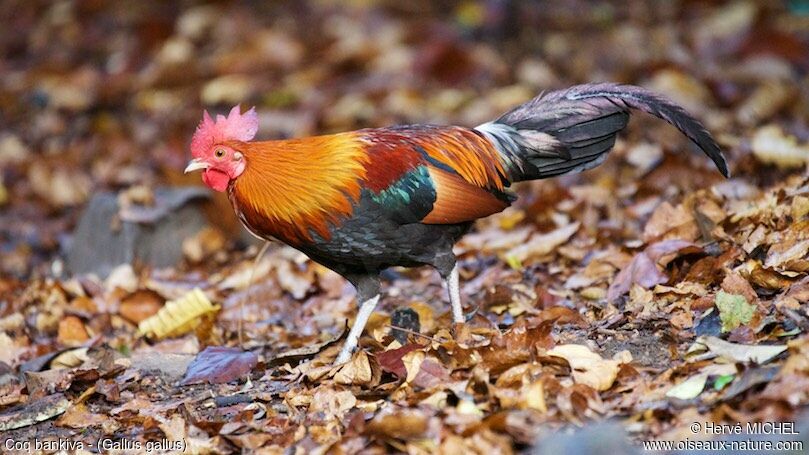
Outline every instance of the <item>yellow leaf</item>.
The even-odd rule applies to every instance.
[[[576,383],[581,383],[590,386],[599,391],[604,391],[609,389],[613,385],[618,373],[621,360],[606,360],[583,345],[568,344],[555,347],[547,352],[548,355],[565,359],[571,367],[573,379]]]
[[[510,230],[515,228],[521,221],[525,219],[526,215],[524,211],[519,209],[515,209],[512,207],[510,207],[499,216],[497,220],[501,228],[505,230]]]
[[[409,305],[409,308],[413,310],[418,314],[421,333],[430,333],[434,330],[435,322],[434,311],[432,307],[423,302],[414,302]]]
[[[50,363],[52,368],[56,369],[63,368],[74,368],[89,360],[87,353],[88,349],[87,346],[66,351],[53,358]]]
[[[809,144],[799,144],[797,138],[786,134],[779,126],[773,125],[768,125],[757,130],[752,140],[751,146],[754,156],[762,162],[774,164],[781,169],[798,168],[805,166],[809,161]]]
[[[510,254],[505,256],[505,260],[511,269],[518,271],[522,270],[523,266],[521,260],[515,256]]]
[[[545,395],[543,382],[540,380],[532,383],[523,389],[523,404],[525,408],[537,410],[543,413],[547,412],[547,408],[545,399]]]
[[[4,205],[8,202],[9,196],[7,188],[4,186],[2,178],[0,176],[0,206]]]
[[[165,306],[154,315],[140,322],[139,327],[140,334],[155,339],[160,339],[182,335],[195,329],[205,315],[212,315],[219,311],[220,305],[213,305],[199,288],[196,288],[179,299],[166,302]]]
[[[363,351],[359,351],[349,362],[341,367],[334,377],[335,383],[346,385],[362,385],[370,383],[373,376],[369,360],[367,354]]]
[[[473,401],[464,399],[465,400],[460,400],[456,407],[456,409],[459,414],[463,414],[479,416],[483,416],[483,413],[477,406]]]
[[[409,383],[413,381],[420,370],[421,364],[424,360],[425,356],[424,352],[420,350],[416,350],[406,353],[402,358],[405,368],[407,373],[406,382]]]

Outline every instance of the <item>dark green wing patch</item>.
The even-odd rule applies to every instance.
[[[436,199],[436,191],[428,170],[426,166],[419,166],[405,174],[386,188],[378,192],[370,192],[371,199],[389,212],[394,220],[404,224],[421,221],[431,210]]]

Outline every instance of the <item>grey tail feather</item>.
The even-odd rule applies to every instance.
[[[475,127],[496,144],[510,173],[511,181],[530,180],[583,171],[601,164],[614,144],[617,134],[627,125],[630,109],[637,109],[662,119],[675,126],[713,160],[721,174],[729,178],[728,167],[718,145],[702,124],[678,105],[662,96],[637,86],[602,83],[581,85],[541,95],[513,109],[492,122]]]

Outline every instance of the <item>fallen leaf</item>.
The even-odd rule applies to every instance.
[[[566,242],[577,232],[580,226],[580,222],[575,222],[546,233],[535,235],[522,244],[511,249],[502,256],[510,258],[521,263],[528,259],[542,256],[554,251],[554,249]]]
[[[773,245],[768,252],[764,267],[779,268],[781,267],[788,262],[809,257],[809,237],[807,239],[793,243],[788,243]]]
[[[751,143],[753,154],[756,158],[765,163],[774,164],[780,168],[785,169],[802,167],[809,163],[809,144],[798,144],[797,138],[793,136],[785,134],[781,127],[776,125],[768,125],[758,129],[753,136]]]
[[[69,407],[71,403],[62,393],[56,393],[36,400],[30,401],[21,407],[10,410],[0,414],[0,431],[7,431],[32,425],[38,422],[44,421],[64,413]]]
[[[71,369],[50,369],[40,372],[26,371],[24,375],[25,384],[29,394],[38,397],[65,391],[70,387],[75,376],[75,370]]]
[[[666,392],[666,396],[672,398],[677,398],[683,400],[689,400],[695,398],[704,390],[708,376],[707,374],[697,374],[674,386]]]
[[[17,363],[18,356],[26,351],[25,346],[20,344],[18,341],[12,338],[4,331],[0,331],[0,361],[10,365]]]
[[[376,355],[377,360],[379,363],[382,371],[394,374],[396,376],[401,379],[407,377],[407,371],[404,363],[402,359],[408,353],[417,349],[420,349],[422,346],[415,344],[408,344],[396,349],[390,349],[377,354]]]
[[[690,241],[679,239],[669,239],[656,242],[648,246],[645,250],[645,252],[653,262],[659,265],[664,266],[680,255],[697,253],[702,252],[702,248]]]
[[[756,399],[766,402],[769,401],[781,401],[797,407],[805,405],[807,402],[809,387],[809,378],[805,375],[792,374],[790,375],[784,375],[776,376],[760,393],[756,394]]]
[[[577,383],[567,387],[562,388],[555,396],[558,409],[568,420],[582,424],[584,419],[593,419],[603,414],[605,410],[604,405],[599,395],[599,391],[589,385],[581,383]]]
[[[523,320],[515,324],[503,334],[495,336],[488,345],[478,350],[483,360],[483,363],[490,373],[496,375],[516,365],[527,361],[536,353],[538,348],[547,349],[555,344],[551,335],[554,325],[555,319],[541,320],[543,315],[556,316],[563,320],[568,312],[551,311],[546,314],[544,310],[536,320]],[[574,317],[563,322],[574,323],[578,322]]]
[[[668,281],[668,277],[660,271],[648,255],[644,252],[640,252],[635,256],[630,264],[619,272],[610,286],[608,290],[607,297],[608,301],[613,301],[625,294],[636,284],[644,288],[648,289]]]
[[[715,304],[718,308],[723,332],[728,332],[742,325],[750,322],[755,312],[755,307],[747,302],[745,298],[741,295],[729,294],[723,291],[719,291],[716,296]]]
[[[132,357],[132,366],[133,370],[140,372],[144,375],[154,375],[163,376],[172,381],[178,380],[184,376],[190,364],[197,356],[190,354],[167,353],[161,352],[148,352],[135,352]]]
[[[280,365],[286,363],[294,363],[304,359],[313,357],[344,338],[348,331],[348,327],[344,327],[342,332],[339,333],[333,337],[321,343],[311,344],[298,348],[291,349],[280,353],[268,360],[267,363],[269,366]]]
[[[802,219],[805,215],[809,214],[809,196],[794,196],[791,207],[791,212],[793,220],[798,220]]]
[[[732,383],[736,376],[735,374],[728,374],[722,375],[717,377],[714,381],[713,387],[715,391],[719,391],[723,390],[728,384]]]
[[[796,308],[799,307],[801,302],[809,302],[809,276],[808,276],[790,285],[786,292],[776,300],[776,305],[791,305]]]
[[[104,284],[105,288],[111,291],[118,289],[131,293],[136,291],[138,286],[138,278],[134,271],[133,267],[129,264],[121,264],[113,269],[105,280]]]
[[[388,412],[383,412],[374,417],[366,426],[365,431],[366,434],[399,439],[413,439],[422,437],[428,428],[428,418],[420,410],[392,410]]]
[[[195,289],[179,299],[166,302],[165,306],[153,316],[142,321],[139,325],[139,331],[142,335],[158,339],[182,335],[195,329],[201,322],[203,317],[214,314],[220,310],[219,305],[213,305],[199,288]]]
[[[539,380],[530,384],[524,388],[522,395],[521,407],[529,409],[533,409],[543,413],[547,412],[547,406],[545,398],[545,393],[543,381]]]
[[[754,387],[761,384],[768,383],[774,379],[778,373],[780,369],[779,367],[761,367],[757,368],[749,369],[743,373],[741,377],[726,388],[722,396],[723,400],[729,400]]]
[[[340,368],[334,376],[334,381],[339,384],[348,385],[367,385],[372,381],[373,377],[372,368],[368,356],[364,351],[360,350],[353,356],[351,360]]]
[[[661,162],[664,155],[662,145],[655,143],[641,142],[629,149],[626,155],[627,162],[638,168],[641,174],[645,174]]]
[[[164,305],[165,299],[155,292],[150,290],[138,290],[133,293],[128,295],[122,299],[119,309],[119,312],[122,317],[135,324],[137,324],[157,313]]]
[[[546,321],[552,321],[558,325],[571,324],[583,328],[588,326],[588,323],[580,313],[570,308],[562,306],[552,306],[541,311],[536,317],[536,321],[540,324]],[[532,333],[532,335],[540,335],[541,331],[536,333]]]
[[[420,363],[418,372],[411,382],[414,386],[428,389],[445,383],[449,378],[449,371],[443,367],[440,363],[430,358],[426,358]]]
[[[622,269],[615,277],[608,290],[607,297],[608,301],[613,301],[625,294],[636,284],[645,289],[649,289],[659,284],[666,283],[670,278],[659,270],[658,264],[665,264],[679,254],[702,251],[692,242],[679,239],[661,240],[650,245],[643,251],[636,254],[628,265]]]
[[[108,420],[107,416],[89,411],[84,403],[77,403],[68,408],[59,418],[56,423],[59,426],[80,429],[101,425]]]
[[[209,383],[213,384],[226,383],[244,377],[249,374],[256,365],[258,360],[257,356],[252,352],[230,347],[212,346],[198,354],[188,367],[184,378],[180,384],[185,385],[199,383]]]
[[[61,344],[68,346],[77,346],[83,343],[89,339],[89,336],[84,324],[80,318],[71,315],[64,318],[59,321],[58,330],[58,339]]]
[[[611,388],[616,378],[622,362],[614,360],[606,360],[583,345],[571,344],[557,346],[547,352],[547,355],[562,358],[566,360],[570,366],[573,378],[575,382],[587,385],[599,391],[603,391]]]
[[[790,286],[792,280],[786,275],[778,272],[772,269],[763,267],[759,261],[752,260],[747,262],[744,266],[749,272],[749,279],[751,283],[767,289],[780,290]]]
[[[758,86],[748,99],[739,107],[736,115],[740,123],[749,127],[760,123],[764,120],[767,120],[788,104],[794,95],[793,88],[790,84],[777,80],[768,80],[763,84]]]
[[[55,369],[62,368],[75,368],[90,359],[87,354],[88,350],[87,346],[74,349],[69,349],[59,354],[50,361],[50,366]]]
[[[457,413],[463,415],[469,415],[479,417],[483,416],[483,413],[477,405],[471,400],[464,399],[459,401],[455,408]]]
[[[357,399],[352,392],[345,390],[338,390],[328,387],[318,387],[312,396],[309,406],[309,412],[312,413],[322,412],[327,416],[334,418],[342,418],[345,413],[353,408],[357,405]]]
[[[402,361],[406,371],[406,382],[411,383],[416,377],[420,370],[421,364],[425,358],[425,353],[419,350],[415,350],[405,354],[402,358]]]
[[[731,272],[726,275],[721,284],[722,290],[723,291],[728,294],[734,294],[743,296],[747,303],[752,305],[756,304],[759,300],[758,296],[753,288],[748,281],[743,278],[739,273]]]
[[[673,236],[678,239],[689,240],[695,240],[699,233],[694,217],[681,205],[674,207],[668,202],[663,202],[657,207],[644,227],[643,236],[643,240],[647,242],[653,241]]]
[[[199,262],[226,247],[226,238],[218,228],[207,226],[194,235],[183,240],[182,249],[184,256],[192,262]]]
[[[695,344],[703,346],[713,353],[728,360],[739,362],[753,362],[759,364],[766,363],[781,353],[787,350],[787,345],[744,345],[731,343],[712,336],[698,338]]]

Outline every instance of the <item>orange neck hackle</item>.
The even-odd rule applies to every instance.
[[[350,214],[354,203],[359,199],[367,158],[363,141],[351,133],[339,134],[300,139],[258,142],[244,142],[232,145],[244,154],[245,170],[232,184],[232,197],[234,203],[248,225],[255,233],[268,234],[294,244],[311,240],[312,231],[324,238],[329,238],[329,225]]]

